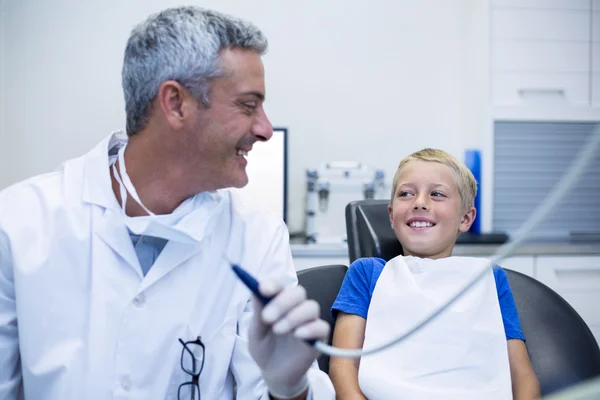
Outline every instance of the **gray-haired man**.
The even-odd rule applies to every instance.
[[[126,135],[114,132],[88,153],[63,164],[58,171],[23,181],[0,192],[0,398],[65,399],[200,399],[232,398],[237,387],[237,399],[298,398],[334,398],[333,388],[327,376],[315,368],[316,351],[300,339],[326,339],[330,327],[319,318],[319,308],[296,283],[285,224],[262,207],[242,199],[235,189],[247,184],[245,157],[256,141],[268,141],[273,133],[263,107],[265,95],[262,55],[267,47],[266,39],[252,24],[194,7],[180,7],[154,15],[133,30],[126,47],[123,74],[127,121]],[[275,297],[265,308],[252,304],[251,295],[230,270],[231,263],[239,264],[260,280],[262,294]]]

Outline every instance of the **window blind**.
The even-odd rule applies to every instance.
[[[529,122],[497,121],[494,125],[494,182],[493,227],[494,231],[503,231],[510,235],[514,233],[542,201],[547,198],[591,136],[597,123],[591,122]],[[534,239],[600,240],[600,152],[571,191],[542,223],[532,232]]]

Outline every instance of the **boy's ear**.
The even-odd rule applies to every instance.
[[[389,204],[388,205],[388,213],[391,226],[393,227],[393,211],[391,203]]]
[[[462,216],[461,221],[459,228],[460,233],[461,232],[467,232],[470,228],[474,221],[476,217],[476,208],[472,207]]]

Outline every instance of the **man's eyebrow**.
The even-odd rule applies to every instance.
[[[241,93],[241,96],[247,96],[245,95],[255,96],[258,100],[263,101],[265,100],[265,96],[263,93],[255,91],[251,91],[249,92],[245,92]]]

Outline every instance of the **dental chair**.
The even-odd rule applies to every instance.
[[[331,315],[330,310],[337,296],[347,270],[347,266],[343,265],[326,265],[297,271],[298,282],[307,290],[307,298],[313,299],[317,301],[321,308],[321,318],[330,324],[331,329],[328,344],[331,344],[334,325],[334,321]],[[321,354],[318,359],[319,368],[328,374],[329,368],[329,356]]]
[[[540,382],[542,395],[546,395],[571,386],[592,378],[600,376],[600,350],[597,342],[587,325],[575,310],[558,294],[542,283],[526,275],[504,268],[514,296],[532,365]],[[346,223],[350,263],[361,257],[379,257],[388,260],[402,253],[402,248],[391,227],[387,210],[388,200],[363,200],[349,203],[346,207]]]

